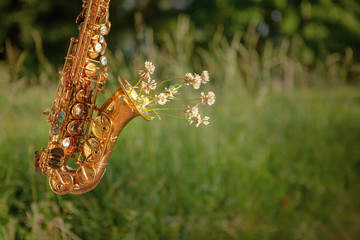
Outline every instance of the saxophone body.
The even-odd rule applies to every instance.
[[[137,94],[125,79],[119,78],[120,88],[100,107],[95,103],[99,92],[103,92],[108,75],[106,66],[107,60],[105,56],[106,44],[104,36],[108,34],[111,26],[109,19],[109,0],[83,0],[83,9],[76,19],[79,29],[79,35],[77,39],[71,38],[63,69],[60,74],[60,79],[50,111],[47,112],[50,125],[48,147],[35,152],[35,171],[44,174],[48,174],[50,189],[57,194],[79,194],[87,192],[97,186],[105,172],[111,154],[120,132],[129,121],[138,115],[147,120],[136,107],[131,99],[135,99]],[[77,167],[73,168],[68,165],[72,161]]]

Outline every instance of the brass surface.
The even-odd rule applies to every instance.
[[[97,106],[96,101],[99,91],[102,91],[108,76],[107,72],[106,61],[100,64],[100,59],[105,52],[107,44],[103,37],[109,33],[111,25],[109,21],[109,0],[83,0],[83,10],[77,17],[76,21],[79,26],[79,33],[78,38],[71,38],[63,69],[60,75],[60,79],[51,109],[46,111],[50,125],[48,147],[35,152],[35,171],[44,174],[48,174],[50,189],[57,194],[79,194],[87,192],[96,187],[104,174],[110,157],[120,132],[130,120],[139,115],[146,119],[135,106],[128,94],[132,87],[125,79],[119,79],[120,87],[101,107]],[[68,160],[74,160],[78,167],[74,169],[67,164]],[[132,96],[137,93],[132,89]]]

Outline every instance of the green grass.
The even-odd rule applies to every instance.
[[[346,88],[320,90],[312,89],[253,95],[238,93],[231,88],[218,89],[217,102],[213,109],[209,109],[212,122],[209,126],[196,129],[177,119],[169,119],[147,123],[139,118],[130,122],[121,135],[111,158],[106,174],[97,188],[87,194],[58,196],[52,193],[48,187],[47,178],[33,172],[33,151],[46,145],[48,126],[40,111],[51,103],[54,87],[36,87],[26,88],[3,85],[1,91],[2,110],[1,114],[0,155],[0,238],[9,239],[170,239],[354,239],[358,237],[360,192],[359,178],[360,158],[358,147],[360,139],[360,116],[359,93],[356,89]]]
[[[250,30],[244,35],[236,35],[230,42],[223,38],[220,29],[208,45],[210,50],[192,49],[192,31],[187,18],[180,18],[178,31],[164,35],[164,45],[148,44],[137,53],[130,65],[125,62],[121,51],[107,52],[111,71],[104,96],[100,97],[99,105],[116,87],[115,75],[120,73],[131,80],[147,58],[157,65],[156,79],[179,76],[194,69],[198,72],[206,66],[214,83],[211,87],[218,97],[214,107],[206,109],[211,121],[210,126],[197,128],[177,119],[165,119],[148,123],[140,118],[133,119],[121,134],[102,181],[93,191],[80,195],[57,196],[49,190],[47,177],[34,173],[33,152],[47,145],[49,126],[41,111],[51,106],[56,86],[51,79],[56,73],[42,55],[47,72],[38,77],[41,85],[27,86],[26,82],[37,82],[25,78],[9,84],[8,65],[1,63],[0,68],[0,131],[0,239],[331,239],[356,239],[360,237],[360,173],[360,93],[358,89],[344,85],[351,63],[351,50],[347,62],[343,64],[336,54],[331,55],[310,69],[299,62],[297,55],[302,49],[298,39],[285,40],[277,48],[268,41],[260,55],[255,49],[260,39]],[[21,70],[21,61],[15,64]]]

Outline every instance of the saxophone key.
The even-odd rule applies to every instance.
[[[87,77],[92,77],[96,75],[97,69],[96,65],[93,63],[92,62],[88,63],[85,67],[84,72]]]
[[[93,134],[96,138],[104,140],[107,136],[112,125],[112,122],[110,118],[107,114],[103,113],[102,114],[94,119],[91,123],[91,130]]]
[[[101,55],[105,55],[104,54],[106,50],[107,46],[107,44],[105,40],[102,44],[102,48],[100,52]]]
[[[93,167],[85,165],[84,165],[80,167],[76,170],[76,179],[79,184],[82,185],[90,183],[95,179],[96,175],[96,173]]]
[[[52,149],[51,148],[50,154],[48,157],[48,164],[50,168],[55,169],[59,169],[63,166],[64,158],[64,151],[62,148],[56,147]]]
[[[86,113],[86,109],[84,104],[80,103],[77,103],[73,104],[73,105],[71,109],[71,113],[74,118],[79,119],[83,117]]]
[[[99,52],[95,51],[95,50],[92,46],[88,52],[88,57],[92,59],[94,59],[98,57],[99,56]]]
[[[72,136],[77,135],[79,135],[82,130],[81,125],[80,126],[81,122],[78,120],[73,120],[67,124],[67,133]]]
[[[55,170],[49,177],[49,184],[52,191],[58,194],[65,194],[69,192],[73,189],[73,184],[74,180],[71,174],[67,172],[62,171],[60,172]]]
[[[99,155],[101,151],[100,148],[100,142],[98,139],[94,138],[89,138],[85,143],[83,148],[83,152],[84,156],[85,157],[87,162],[91,161],[93,158],[94,157]]]

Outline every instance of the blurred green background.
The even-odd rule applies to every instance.
[[[91,192],[81,195],[57,196],[48,188],[47,177],[35,173],[33,167],[33,152],[47,145],[49,126],[41,112],[52,103],[70,37],[77,37],[76,15],[81,11],[81,1],[39,0],[8,0],[0,2],[0,127],[0,239],[360,239],[360,90],[360,3],[356,0],[298,0],[294,1],[276,0],[261,1],[199,0],[112,0],[110,6],[111,32],[106,38],[108,44],[109,74],[105,94],[100,97],[99,105],[118,87],[116,78],[120,73],[133,83],[138,79],[137,71],[142,68],[146,59],[156,64],[155,80],[182,76],[186,73],[208,69],[212,81],[202,91],[214,90],[217,97],[215,106],[205,109],[211,120],[210,126],[196,128],[176,119],[154,120],[148,124],[139,118],[131,121],[121,134],[101,183]]]

